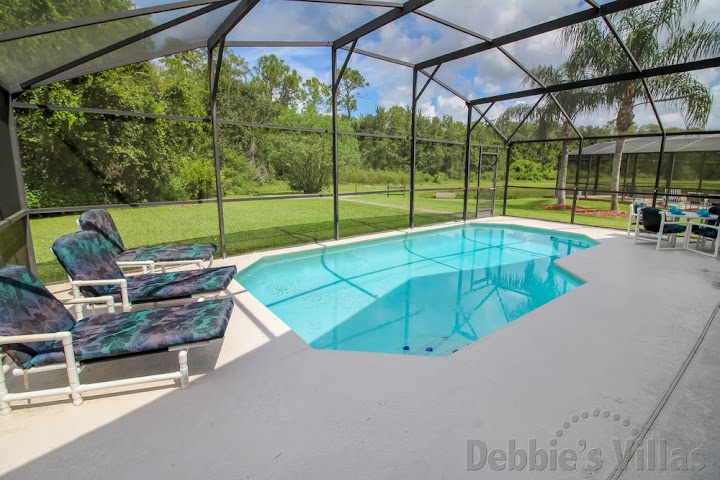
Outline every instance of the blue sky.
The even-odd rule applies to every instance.
[[[249,16],[228,36],[228,40],[269,40],[330,41],[388,10],[382,8],[272,0],[262,0]],[[502,2],[486,0],[436,0],[422,9],[486,36],[494,37],[588,8],[586,2],[575,0],[506,0]],[[414,63],[479,42],[475,37],[454,31],[417,15],[409,15],[360,39],[356,48],[374,52]],[[522,71],[496,49],[443,65],[437,76],[469,98],[476,98],[530,88]],[[409,106],[411,99],[411,69],[355,54],[351,59],[350,66],[360,71],[370,83],[371,87],[363,89],[358,104],[360,113],[373,113],[378,105],[389,107],[393,105]],[[274,53],[306,78],[314,76],[330,83],[330,47],[308,48],[238,48],[235,52],[253,63],[262,55]],[[559,65],[567,56],[562,50],[556,33],[552,32],[507,46],[508,50],[526,66]],[[433,83],[420,100],[420,107],[426,115],[451,115],[461,121],[467,116],[464,102]],[[720,1],[702,0],[695,18],[720,20]],[[720,93],[720,68],[694,74],[716,94]],[[614,113],[608,110],[580,118],[578,124],[601,125],[612,119]],[[635,111],[637,124],[656,123],[648,105],[638,105]],[[680,115],[661,108],[662,121],[668,126],[683,126],[683,121]],[[720,129],[720,100],[714,106],[707,129]],[[525,99],[498,104],[489,114],[495,118],[506,108]],[[340,52],[338,63],[342,64],[345,52]]]

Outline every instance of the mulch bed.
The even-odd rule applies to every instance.
[[[625,212],[619,212],[607,210],[594,209],[577,206],[576,209],[576,213],[601,217],[614,218],[621,218],[625,219],[629,215]],[[572,211],[572,205],[561,205],[553,204],[543,206],[542,209],[549,210],[568,211]]]

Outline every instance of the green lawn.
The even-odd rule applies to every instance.
[[[451,213],[462,213],[463,209],[463,199],[438,199],[434,198],[434,192],[418,192],[416,196],[415,203],[416,208],[433,210]],[[371,202],[406,207],[409,212],[410,195],[409,193],[404,196],[400,195],[393,195],[373,194],[354,197],[344,197],[345,200],[352,201]],[[432,197],[422,196],[432,193]],[[474,205],[474,198],[472,204],[470,208]]]
[[[331,198],[315,199],[288,199],[224,203],[224,215],[228,254],[237,254],[245,252],[327,240],[333,238],[333,211]],[[112,209],[112,214],[127,247],[180,243],[219,242],[217,212],[216,204],[200,204],[137,208]],[[353,197],[343,197],[340,206],[340,233],[345,237],[408,227],[409,196],[373,194]],[[77,230],[77,214],[31,219],[33,239],[40,277],[47,282],[64,280],[64,273],[49,249],[58,237]],[[417,192],[416,207],[427,211],[416,211],[415,217],[417,226],[456,220],[463,207],[463,199],[437,199],[434,192]],[[509,198],[507,208],[507,215],[564,222],[570,222],[570,212],[542,210],[543,205],[554,203],[554,198]],[[626,220],[605,218],[576,214],[576,223],[615,228],[625,228]],[[609,202],[580,200],[579,206],[593,208],[609,208]],[[490,200],[481,198],[480,209],[490,209]],[[498,197],[496,213],[502,213],[502,198]],[[474,211],[475,199],[470,198],[469,211]]]
[[[256,201],[227,203],[223,206],[228,254],[236,254],[253,250],[273,248],[331,239],[333,235],[333,210],[331,198],[317,199]],[[112,215],[127,247],[132,247],[173,243],[219,242],[217,208],[215,204],[200,204],[138,208],[112,209]],[[344,237],[408,227],[408,213],[398,209],[348,202],[343,202],[341,206],[340,234]],[[77,214],[52,217],[31,219],[33,239],[40,277],[47,282],[63,280],[66,276],[50,250],[53,242],[62,235],[77,231]],[[452,219],[444,215],[417,213],[416,225],[423,225],[447,221]]]
[[[565,211],[543,210],[543,206],[556,203],[556,200],[552,198],[523,198],[519,199],[508,199],[506,215],[528,218],[532,218],[560,222],[569,223],[571,218],[571,212]],[[627,218],[608,218],[576,213],[575,222],[579,224],[621,229],[627,228]],[[608,209],[610,201],[578,200],[578,206],[587,208],[600,209]],[[620,204],[621,211],[629,212],[629,205]],[[501,204],[497,209],[499,215],[501,212]],[[572,199],[568,199],[568,204],[572,204]]]
[[[542,210],[543,206],[557,203],[554,198],[535,197],[508,199],[507,214],[519,217],[540,219],[560,222],[569,223],[571,218],[571,212],[547,210]],[[463,198],[447,199],[426,198],[419,195],[430,193],[434,195],[434,192],[419,192],[416,201],[416,207],[452,213],[461,213],[463,209]],[[627,226],[627,219],[607,218],[577,213],[575,219],[576,223],[597,226],[622,229]],[[348,200],[369,201],[391,205],[401,205],[409,207],[409,196],[390,196],[376,194],[353,197]],[[610,201],[592,200],[578,200],[578,206],[587,208],[600,209],[609,209]],[[496,214],[502,214],[502,202],[501,191],[499,190],[496,205]],[[490,208],[490,200],[481,198],[480,203],[480,210]],[[470,198],[468,208],[471,213],[475,205],[475,199]],[[620,204],[621,211],[629,212],[629,205]],[[572,198],[568,198],[568,204],[572,203]]]

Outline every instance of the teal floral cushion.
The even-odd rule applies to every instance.
[[[73,318],[61,302],[55,298],[31,272],[24,266],[11,265],[0,268],[0,336],[6,336],[30,334],[49,333],[71,330],[75,323]],[[7,355],[20,367],[29,366],[32,358],[57,342],[33,342],[5,345],[1,346]]]
[[[166,349],[173,346],[219,338],[223,338],[234,304],[232,299],[213,300],[182,305],[127,313],[107,313],[86,318],[76,323],[64,305],[52,295],[26,267],[12,265],[0,268],[0,336],[21,335],[71,331],[76,359],[82,361]],[[25,369],[46,364],[65,362],[64,352],[61,341],[50,341],[3,345],[3,349],[18,367]]]
[[[193,260],[207,260],[213,257],[218,248],[217,244],[176,244],[174,245],[169,245],[146,247],[142,247],[134,249],[126,250],[117,256],[115,260],[119,262],[124,261],[148,261],[163,262]]]
[[[112,217],[108,211],[103,209],[95,209],[84,212],[78,220],[81,230],[93,231],[99,234],[107,240],[114,255],[118,255],[125,251],[125,247]]]
[[[162,273],[150,273],[125,277],[112,256],[111,250],[104,238],[94,231],[82,231],[66,235],[56,240],[52,249],[59,261],[73,280],[101,280],[127,278],[128,294],[130,302],[154,301],[158,300],[183,297],[226,289],[238,271],[234,266]],[[119,285],[108,285],[106,286],[86,286],[80,287],[81,292],[87,297],[109,295],[114,297],[117,301],[121,301],[121,290]]]
[[[127,277],[128,287],[128,295],[130,302],[155,301],[165,299],[187,297],[197,294],[225,290],[235,276],[238,270],[233,266],[195,270],[136,275]],[[112,286],[107,290],[107,294],[112,295],[117,301],[121,301],[120,286]]]
[[[101,235],[108,243],[111,250],[117,261],[151,261],[162,262],[192,260],[206,260],[212,258],[219,246],[215,244],[184,244],[143,247],[127,250],[111,215],[107,210],[95,209],[84,212],[79,219],[78,222],[82,230],[95,232]]]
[[[173,346],[215,339],[223,337],[234,305],[233,299],[223,299],[127,313],[111,313],[98,315],[84,319],[72,329],[74,352],[77,360],[85,362],[109,357],[140,353],[166,349]],[[55,343],[31,359],[31,365],[35,366],[63,362],[64,356],[61,342]]]
[[[115,261],[109,244],[99,233],[92,231],[80,231],[60,237],[52,246],[52,250],[60,263],[68,274],[74,280],[96,280],[119,279],[124,278],[123,273]],[[80,288],[85,296],[97,296],[108,295],[112,286],[93,286]]]

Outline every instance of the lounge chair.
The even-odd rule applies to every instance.
[[[635,219],[635,222],[640,222],[639,210],[648,206],[643,202],[632,202],[630,205],[630,209],[629,213],[627,229],[627,236],[630,237],[632,232],[634,232],[634,228],[633,219]]]
[[[707,200],[703,192],[688,192],[686,197],[687,201],[687,209],[694,209],[698,210],[702,208],[707,208]]]
[[[155,265],[160,266],[164,272],[167,266],[194,264],[202,269],[208,261],[207,267],[212,266],[213,256],[219,246],[215,244],[178,244],[126,249],[112,217],[107,210],[95,209],[84,212],[77,221],[81,229],[87,231],[94,231],[102,235],[110,244],[117,263],[120,267],[142,267],[146,274],[149,266],[152,272]]]
[[[53,252],[70,277],[74,298],[87,297],[112,296],[117,301],[121,301],[124,310],[129,312],[133,303],[154,302],[172,299],[211,295],[224,291],[237,273],[236,267],[232,266],[163,273],[150,273],[126,277],[115,261],[106,239],[96,232],[90,231],[81,231],[66,235],[56,240],[52,247]]]
[[[188,387],[189,377],[187,354],[189,348],[207,345],[209,340],[223,338],[233,307],[233,299],[223,299],[128,313],[115,313],[112,296],[71,300],[66,303],[99,303],[108,307],[108,312],[75,321],[63,304],[51,294],[35,276],[22,266],[11,265],[0,268],[0,362],[0,414],[7,415],[11,410],[10,402],[46,396],[69,395],[75,405],[81,405],[84,392],[112,387],[166,380],[179,380],[183,389]],[[79,377],[81,365],[109,358],[158,351],[179,351],[179,371],[87,384],[82,384]],[[14,375],[18,375],[65,368],[70,386],[9,394],[4,374],[12,370]],[[15,368],[3,361],[6,354],[15,363]]]
[[[656,242],[656,250],[671,250],[676,248],[677,235],[685,232],[686,227],[680,222],[667,221],[665,212],[659,209],[651,207],[640,208],[640,215],[635,226],[635,244],[640,240],[651,239]],[[666,236],[672,247],[661,247],[661,242]]]
[[[685,208],[685,203],[683,200],[682,193],[681,189],[664,189],[664,205],[667,209],[667,207],[676,206],[680,208]]]

